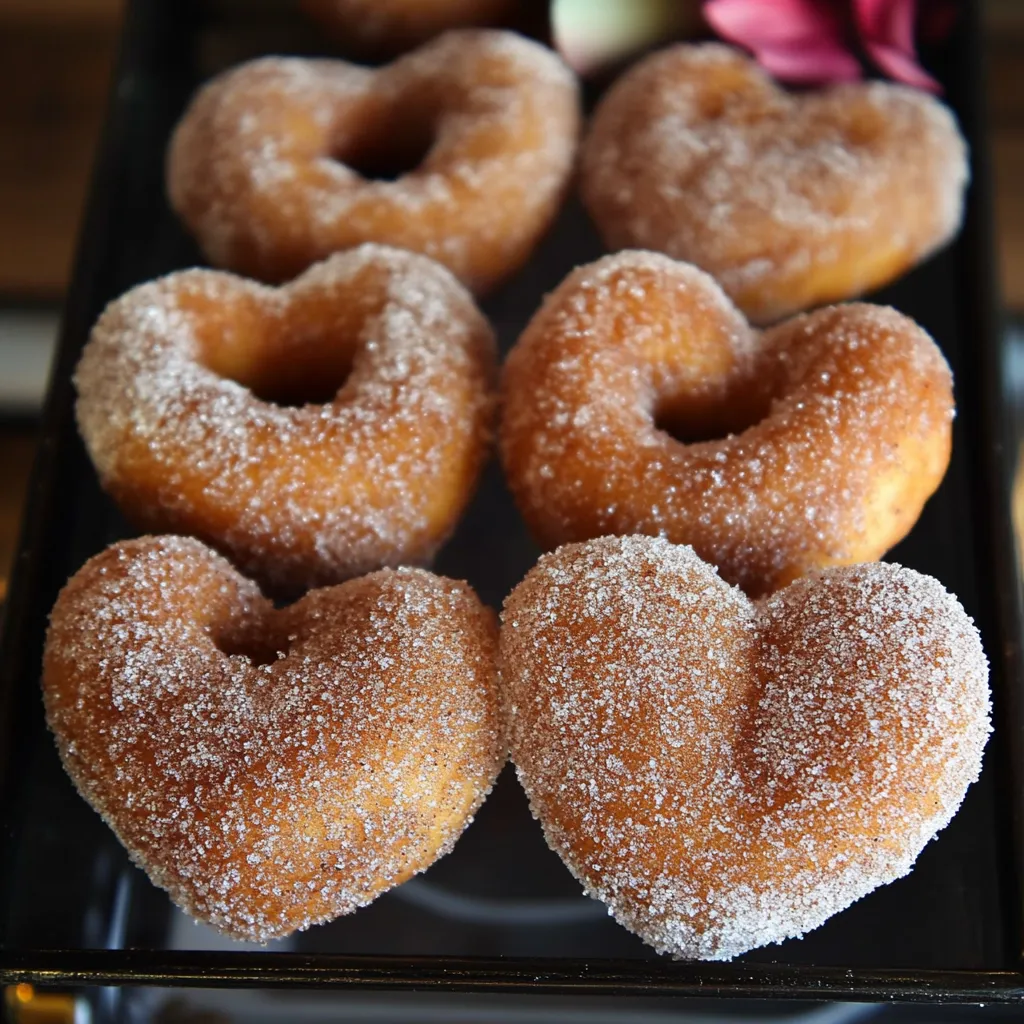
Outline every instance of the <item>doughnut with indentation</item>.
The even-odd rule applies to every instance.
[[[252,583],[200,541],[179,537],[148,537],[115,544],[86,563],[63,589],[52,612],[45,650],[43,684],[47,716],[66,769],[83,797],[107,820],[136,863],[188,913],[235,937],[263,942],[350,912],[427,867],[451,848],[490,789],[506,756],[505,733],[497,690],[495,617],[467,586],[417,569],[385,570],[308,594],[295,604],[277,611]]]
[[[648,533],[691,545],[729,581],[755,596],[783,585],[815,567],[875,560],[906,535],[942,479],[950,457],[953,405],[951,371],[935,343],[912,320],[889,308],[859,304],[831,307],[793,319],[760,334],[752,331],[715,282],[701,270],[659,254],[627,251],[575,270],[549,297],[509,354],[504,371],[500,444],[506,475],[520,510],[538,541],[545,547],[610,534]]]
[[[168,156],[168,185],[172,204],[213,264],[271,282],[291,278],[319,259],[367,241],[418,251],[442,263],[476,293],[491,288],[524,262],[557,213],[573,164],[579,124],[578,88],[573,74],[552,51],[507,31],[469,30],[451,32],[381,69],[373,70],[339,61],[277,58],[260,59],[227,72],[201,90],[174,133]]]
[[[133,524],[145,531],[191,534],[211,544],[277,594],[335,582],[388,565],[426,562],[449,535],[471,496],[490,446],[496,356],[492,331],[470,296],[446,269],[421,255],[369,244],[330,258],[284,288],[272,288],[216,270],[188,270],[139,286],[109,305],[95,327],[75,373],[78,425],[103,485]]]
[[[949,822],[979,771],[990,726],[988,666],[977,631],[961,606],[936,580],[896,565],[878,563],[826,569],[754,604],[691,550],[659,538],[635,536],[572,544],[542,558],[506,600],[501,632],[502,685],[510,714],[512,759],[548,840],[589,894],[605,902],[617,920],[659,951],[686,959],[729,959],[752,948],[803,934],[874,889],[907,873],[924,846]]]
[[[968,170],[966,146],[951,112],[934,98],[916,90],[884,82],[851,83],[794,95],[780,90],[750,58],[724,45],[676,45],[641,62],[619,80],[600,103],[582,148],[581,187],[586,204],[610,249],[637,248],[657,250],[707,270],[752,322],[767,323],[818,304],[854,297],[888,282],[947,242],[958,231]]]

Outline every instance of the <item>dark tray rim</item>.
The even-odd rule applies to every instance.
[[[1012,970],[871,970],[780,964],[557,959],[351,956],[274,953],[189,952],[145,950],[0,950],[0,983],[74,986],[119,985],[381,989],[593,995],[710,996],[778,999],[984,1003],[1024,1003],[1024,958],[1019,941],[1024,932],[1024,907],[1018,891],[1010,920],[1016,931]],[[71,375],[78,353],[69,340],[89,332],[101,256],[107,249],[116,170],[125,146],[124,90],[130,89],[155,0],[134,0],[128,4],[108,113],[95,167],[42,423],[41,442],[33,473],[0,646],[0,718],[9,721],[28,704],[17,683],[34,672],[36,654],[27,625],[30,612],[42,599],[47,534],[60,512],[55,507],[59,453],[54,442],[72,414]],[[991,654],[1000,654],[1003,679],[1001,731],[1009,734],[1010,771],[1015,794],[1024,793],[1024,599],[1018,568],[1004,553],[1017,551],[1009,510],[1012,448],[1000,334],[992,228],[989,155],[976,140],[973,156],[974,179],[962,243],[966,251],[968,313],[977,343],[976,394],[998,398],[977,403],[982,450],[974,483],[986,491],[978,556],[991,572],[991,585],[984,589]],[[965,4],[968,71],[976,83],[963,114],[977,141],[986,139],[979,10]],[[20,761],[17,730],[0,732],[0,795],[4,795]],[[1017,885],[1024,879],[1024,815],[1018,798],[1013,807],[1014,868]]]
[[[450,992],[593,995],[715,997],[821,1001],[995,1003],[1024,1002],[1024,974],[1020,971],[928,971],[876,970],[738,963],[563,959],[349,956],[284,953],[174,952],[130,950],[49,950],[0,954],[0,981],[6,984],[25,982],[41,985],[139,985],[195,987],[332,988]]]

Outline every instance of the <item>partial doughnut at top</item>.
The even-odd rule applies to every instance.
[[[947,242],[958,230],[968,169],[965,145],[951,112],[928,94],[888,83],[846,84],[793,96],[782,91],[747,56],[721,45],[677,45],[642,61],[618,81],[600,104],[583,147],[581,177],[584,200],[610,248],[648,248],[694,263],[711,274],[752,321],[764,323],[821,303],[856,296],[888,282]]]
[[[950,371],[939,349],[921,328],[893,309],[861,304],[831,307],[793,319],[762,334],[752,331],[714,281],[699,269],[658,254],[627,251],[575,270],[550,296],[509,355],[504,373],[501,446],[506,475],[521,512],[538,541],[546,547],[612,534],[650,534],[691,545],[729,581],[755,596],[773,590],[816,567],[874,560],[908,533],[948,466],[954,406]]]
[[[415,253],[369,245],[330,258],[284,288],[270,288],[218,271],[190,269],[135,288],[111,304],[96,324],[75,374],[78,425],[104,487],[140,529],[194,535],[213,545],[274,591],[287,592],[332,583],[387,565],[426,561],[449,535],[471,495],[490,444],[495,353],[492,332],[465,289],[443,267]]]
[[[551,50],[506,31],[456,30],[377,71],[339,61],[271,58],[250,62],[215,79],[198,94],[176,130],[168,154],[168,184],[171,202],[213,264],[267,280],[285,280],[331,253],[372,240],[420,252],[441,262],[474,291],[484,291],[522,265],[558,210],[573,164],[579,124],[578,88],[573,74]]]
[[[301,7],[347,45],[369,54],[392,54],[427,41],[445,30],[469,26],[497,25],[504,22],[518,8],[517,0],[300,0]]]

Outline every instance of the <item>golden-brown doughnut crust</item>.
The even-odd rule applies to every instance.
[[[443,267],[417,254],[370,245],[332,257],[282,289],[268,287],[218,271],[188,270],[137,287],[108,306],[94,329],[75,374],[78,424],[102,484],[133,523],[144,531],[192,534],[215,546],[277,593],[340,581],[386,565],[428,561],[453,528],[470,497],[489,448],[495,373],[495,346],[490,328],[463,287]]]
[[[247,63],[215,79],[200,91],[174,133],[168,157],[168,185],[172,203],[213,264],[273,282],[290,278],[318,259],[365,242],[379,242],[423,253],[448,266],[472,291],[484,291],[521,266],[556,214],[572,168],[579,124],[578,91],[574,76],[552,51],[507,31],[456,30],[377,71],[339,61],[269,58]],[[380,161],[415,162],[429,145],[429,151],[412,170],[393,180],[368,180],[350,167]]]
[[[599,105],[582,149],[581,184],[584,200],[610,249],[641,248],[656,250],[693,263],[710,273],[752,322],[766,323],[818,304],[856,296],[888,282],[947,242],[958,230],[968,169],[965,145],[950,110],[922,92],[884,82],[846,84],[794,96],[781,91],[750,58],[725,46],[675,45],[639,63],[617,82]]]
[[[137,864],[187,912],[238,938],[266,941],[352,911],[448,853],[488,791],[506,757],[496,680],[497,624],[469,587],[416,569],[386,570],[312,593],[279,612],[222,558],[192,538],[150,537],[116,544],[88,562],[63,589],[52,613],[42,676],[47,715],[66,768],[79,791],[112,827]]]
[[[827,308],[786,322],[762,334],[752,331],[712,279],[696,268],[653,253],[623,252],[574,271],[549,297],[510,353],[504,372],[501,447],[507,479],[530,529],[543,547],[610,534],[645,533],[688,544],[753,597],[779,587],[815,567],[873,560],[909,532],[948,467],[954,406],[950,370],[933,340],[912,321],[891,309],[860,304]],[[665,430],[700,441],[685,444]]]
[[[502,684],[509,707],[512,757],[548,841],[589,893],[605,902],[618,921],[660,951],[684,958],[728,959],[754,947],[803,934],[877,887],[906,874],[924,845],[949,822],[978,773],[989,728],[988,668],[977,631],[957,600],[934,579],[884,562],[832,569],[800,580],[757,605],[726,583],[690,549],[656,538],[626,536],[570,545],[544,557],[506,601],[501,634]]]
[[[490,26],[502,24],[514,13],[517,6],[516,0],[299,0],[304,11],[316,19],[348,47],[370,55],[394,54],[425,42],[446,30],[472,26]]]

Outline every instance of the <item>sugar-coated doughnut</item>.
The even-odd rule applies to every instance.
[[[417,254],[371,245],[332,257],[284,288],[268,287],[218,271],[190,269],[135,288],[110,305],[94,328],[75,374],[78,425],[103,485],[134,524],[145,531],[192,534],[220,549],[245,571],[279,593],[334,582],[387,565],[427,561],[452,530],[473,491],[489,447],[496,357],[492,332],[465,289],[441,266]]]
[[[506,601],[501,634],[502,684],[510,716],[512,758],[548,840],[589,894],[605,902],[617,920],[659,951],[682,958],[729,959],[757,946],[802,935],[872,890],[908,873],[922,848],[950,821],[980,769],[989,726],[988,666],[977,632],[957,600],[934,579],[895,565],[877,563],[824,570],[754,605],[690,550],[658,538],[624,537],[570,545],[544,557]]]
[[[308,594],[292,606],[277,611],[257,587],[196,539],[149,537],[116,544],[88,562],[63,589],[53,610],[45,650],[43,685],[47,715],[67,771],[83,796],[107,820],[136,863],[186,911],[234,937],[265,941],[353,911],[428,866],[450,849],[492,786],[506,754],[496,675],[497,623],[468,586],[415,569],[387,570]]]
[[[639,63],[611,88],[596,111],[582,151],[581,186],[586,205],[611,249],[647,248],[692,262],[710,273],[753,322],[769,322],[814,305],[856,296],[890,281],[948,241],[958,230],[968,169],[965,145],[951,112],[928,94],[886,82],[852,83],[795,95],[781,91],[750,58],[722,45],[674,45]]]
[[[544,547],[610,534],[650,533],[688,544],[753,597],[777,587],[816,567],[873,560],[906,536],[949,465],[953,411],[951,372],[936,345],[914,322],[891,309],[860,304],[828,308],[790,320],[762,334],[752,331],[708,274],[658,254],[627,251],[575,270],[549,297],[510,353],[504,372],[501,447],[507,478],[523,516]]]
[[[502,24],[515,12],[518,0],[300,0],[301,7],[348,47],[370,54],[393,54],[420,44],[449,29],[471,26],[486,26]]]
[[[579,125],[578,90],[574,76],[551,50],[512,33],[483,30],[453,31],[377,71],[339,61],[265,58],[226,72],[200,91],[174,133],[169,153],[168,180],[171,202],[213,264],[273,282],[290,278],[326,255],[367,242],[380,242],[423,253],[443,263],[473,291],[484,291],[522,265],[558,210],[572,168]],[[397,171],[396,180],[373,179]]]

